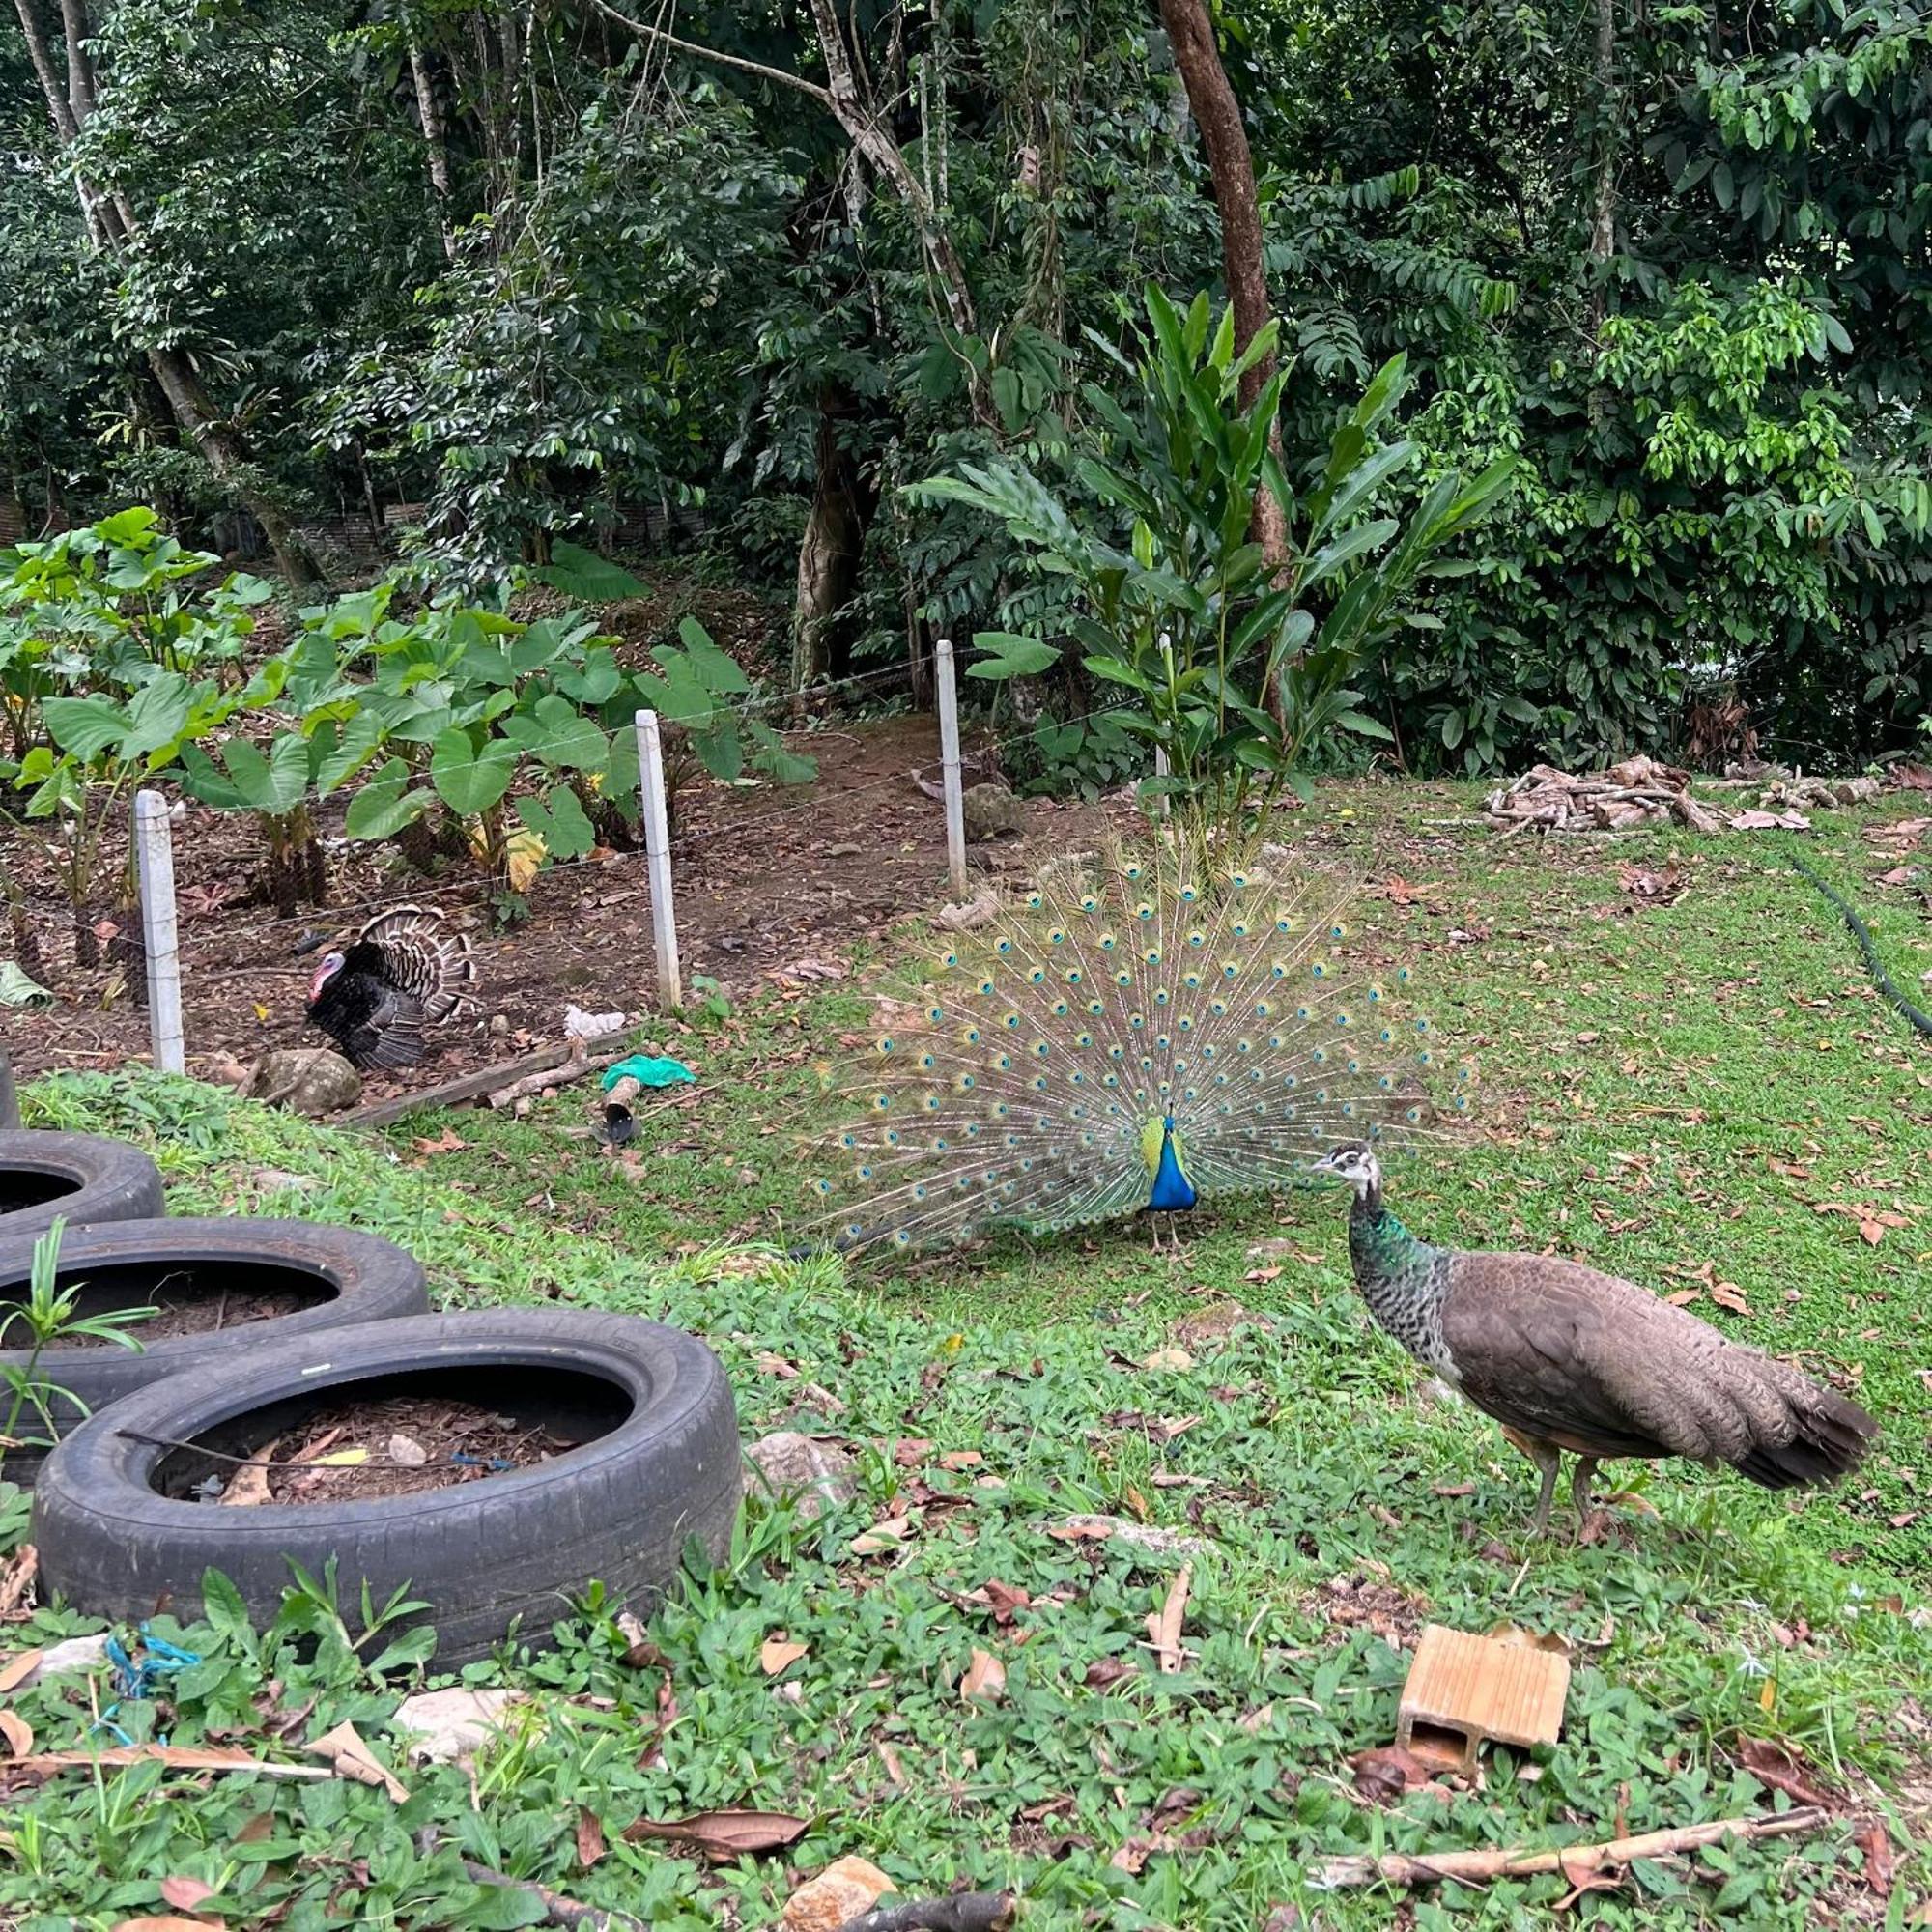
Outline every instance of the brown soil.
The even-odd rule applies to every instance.
[[[156,1283],[146,1304],[135,1302],[128,1305],[154,1305],[158,1312],[122,1331],[145,1346],[161,1341],[231,1329],[265,1320],[291,1315],[317,1304],[316,1296],[275,1291],[187,1294],[170,1301],[166,1279]],[[63,1350],[122,1346],[108,1338],[71,1334],[63,1336],[59,1345]]]
[[[648,896],[642,852],[610,853],[540,874],[527,892],[528,919],[504,933],[491,930],[492,887],[479,867],[461,859],[430,878],[410,868],[393,847],[343,842],[339,798],[321,816],[329,860],[328,907],[286,921],[253,894],[262,855],[252,819],[189,805],[173,829],[188,1068],[207,1077],[275,1048],[327,1043],[304,1025],[303,1001],[315,952],[296,952],[298,942],[350,933],[380,907],[401,903],[434,904],[470,932],[477,951],[479,1009],[433,1033],[427,1061],[404,1074],[366,1080],[364,1101],[419,1089],[562,1038],[565,1005],[641,1017],[655,1005]],[[942,807],[911,776],[937,777],[937,724],[923,714],[787,732],[788,744],[818,758],[820,778],[806,786],[696,784],[684,802],[672,857],[683,974],[708,976],[740,1001],[766,981],[821,977],[821,965],[948,899]],[[58,996],[53,1008],[0,1011],[0,1041],[23,1078],[60,1067],[108,1070],[148,1058],[148,1018],[136,1002],[141,970],[73,964],[67,915],[43,850],[23,851],[18,869],[45,964],[35,976]],[[1069,843],[1089,807],[1028,802],[1028,842],[1037,851]],[[975,870],[1018,864],[1018,842],[969,848]],[[121,854],[109,851],[102,876],[112,877]]]
[[[267,1446],[267,1495],[260,1495],[261,1476],[251,1469],[230,1466],[225,1472],[223,1501],[240,1486],[257,1501],[277,1505],[332,1503],[437,1491],[532,1466],[577,1445],[487,1409],[436,1397],[400,1397],[333,1406],[307,1418],[298,1431]]]

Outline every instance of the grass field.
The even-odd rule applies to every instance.
[[[551,1299],[667,1316],[708,1336],[731,1372],[747,1432],[803,1426],[856,1450],[861,1493],[815,1523],[755,1503],[731,1564],[657,1619],[675,1715],[649,1752],[667,1692],[597,1615],[569,1617],[561,1650],[488,1670],[534,1692],[514,1741],[478,1770],[413,1773],[408,1804],[341,1783],[298,1790],[228,1778],[190,1804],[137,1806],[147,1774],[58,1780],[8,1806],[0,1909],[35,1930],[161,1913],[168,1875],[217,1887],[199,1910],[235,1925],[504,1925],[531,1922],[529,1895],[475,1887],[459,1856],[670,1928],[771,1923],[795,1873],[862,1851],[915,1895],[964,1881],[1024,1889],[1030,1926],[1209,1927],[1542,1924],[1572,1887],[1556,1876],[1411,1898],[1309,1890],[1310,1861],[1333,1852],[1587,1841],[1755,1811],[1771,1801],[1739,1766],[1740,1735],[1777,1740],[1886,1834],[1897,1864],[1887,1895],[1849,1831],[1636,1867],[1622,1889],[1585,1892],[1568,1912],[1600,1926],[1911,1924],[1928,1879],[1913,1842],[1932,1822],[1932,1635],[1923,1617],[1932,1475],[1932,1049],[1877,1000],[1836,918],[1760,836],[1503,845],[1467,822],[1468,793],[1439,787],[1325,792],[1320,827],[1409,886],[1359,908],[1370,940],[1412,958],[1439,1020],[1481,1069],[1470,1131],[1391,1170],[1391,1202],[1419,1234],[1448,1242],[1548,1248],[1695,1299],[1696,1312],[1852,1388],[1886,1427],[1864,1480],[1796,1503],[1694,1471],[1612,1471],[1641,1493],[1596,1545],[1527,1542],[1533,1474],[1471,1410],[1428,1403],[1406,1359],[1373,1332],[1348,1280],[1342,1201],[1327,1191],[1197,1219],[1182,1260],[1153,1257],[1142,1232],[1001,1247],[911,1267],[773,1259],[801,1207],[793,1135],[841,1035],[869,1033],[869,994],[903,969],[890,956],[656,1039],[698,1066],[700,1085],[651,1109],[623,1160],[568,1132],[586,1117],[574,1094],[528,1120],[424,1116],[381,1143],[331,1134],[176,1083],[64,1078],[30,1094],[43,1122],[139,1132],[159,1149],[176,1208],[289,1212],[377,1228],[418,1252],[450,1303]],[[1355,1790],[1350,1756],[1390,1741],[1406,1646],[1425,1617],[1481,1631],[1503,1618],[1572,1641],[1577,1668],[1565,1743],[1534,1764],[1493,1759],[1482,1792],[1433,1786],[1384,1809]],[[335,1643],[310,1661],[222,1625],[187,1634],[208,1661],[177,1688],[171,1736],[259,1738],[275,1713],[319,1698],[303,1736],[350,1716],[374,1739],[408,1682],[378,1680]],[[628,1822],[732,1804],[797,1812],[814,1824],[785,1858],[712,1869],[619,1835]],[[1916,987],[1932,954],[1907,895],[1869,885],[1879,842],[1834,817],[1809,844],[1856,888],[1899,980]],[[85,1735],[86,1693],[71,1679],[8,1700],[50,1749]],[[1144,1625],[1190,1561],[1182,1669],[1157,1672]],[[1094,1511],[1169,1530],[1193,1550],[1055,1538],[1068,1517]],[[1625,892],[1619,870],[1675,865],[1686,890],[1668,906]],[[957,1686],[978,1649],[1006,1667],[999,1701],[964,1703]],[[909,1520],[902,1543],[859,1556],[852,1540],[880,1519]],[[806,1652],[768,1678],[759,1646],[780,1631]],[[17,1640],[78,1627],[47,1610]]]

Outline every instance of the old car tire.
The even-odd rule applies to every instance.
[[[161,1178],[154,1161],[129,1144],[104,1137],[26,1129],[0,1130],[0,1244],[36,1237],[60,1217],[71,1227],[161,1216],[165,1210]]]
[[[674,1581],[693,1538],[716,1560],[729,1544],[743,1479],[734,1402],[718,1358],[693,1335],[629,1317],[561,1310],[496,1310],[381,1322],[278,1344],[155,1384],[80,1426],[47,1460],[36,1489],[32,1526],[43,1589],[87,1614],[121,1620],[151,1616],[164,1603],[192,1617],[210,1568],[234,1582],[258,1624],[274,1615],[296,1561],[317,1577],[332,1556],[342,1604],[358,1603],[365,1583],[378,1605],[407,1586],[438,1632],[437,1666],[445,1670],[488,1655],[510,1632],[538,1646],[591,1581],[646,1614]],[[358,1387],[368,1396],[443,1393],[565,1430],[601,1425],[604,1431],[539,1464],[430,1492],[354,1500],[230,1509],[186,1498],[207,1476],[234,1470],[203,1450],[246,1456]]]
[[[164,1217],[112,1222],[67,1230],[59,1245],[57,1279],[80,1284],[81,1312],[146,1305],[156,1293],[173,1301],[273,1291],[313,1299],[298,1310],[155,1340],[137,1352],[112,1343],[47,1349],[35,1364],[35,1380],[52,1386],[47,1402],[56,1435],[65,1435],[90,1412],[169,1376],[207,1367],[226,1375],[240,1358],[282,1337],[425,1313],[429,1305],[424,1270],[408,1252],[375,1236],[332,1225],[289,1219]],[[0,1314],[23,1300],[28,1291],[34,1243],[0,1240]],[[4,1474],[21,1481],[39,1455],[33,1449],[8,1452]],[[0,1349],[0,1372],[27,1365],[25,1349]]]

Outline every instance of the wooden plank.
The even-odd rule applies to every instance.
[[[0,1048],[0,1130],[12,1130],[21,1128],[21,1118],[14,1076],[10,1055],[5,1048]]]
[[[503,1087],[522,1076],[561,1065],[573,1057],[573,1042],[566,1042],[466,1074],[414,1094],[400,1095],[351,1111],[330,1124],[367,1129],[384,1126],[415,1111],[475,1099]]]

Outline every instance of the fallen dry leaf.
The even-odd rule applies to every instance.
[[[253,1459],[236,1468],[219,1497],[219,1504],[240,1507],[264,1505],[270,1501],[270,1464],[282,1440],[278,1437],[254,1453]]]
[[[1183,1373],[1192,1369],[1194,1365],[1193,1357],[1184,1350],[1177,1348],[1165,1348],[1154,1351],[1145,1358],[1140,1365],[1145,1370],[1159,1372]]]
[[[1893,1853],[1887,1828],[1881,1818],[1865,1817],[1854,1828],[1854,1838],[1863,1856],[1865,1879],[1870,1889],[1879,1897],[1888,1897],[1892,1889]]]
[[[649,1637],[643,1626],[632,1611],[619,1612],[615,1621],[617,1630],[628,1645],[622,1660],[631,1668],[658,1667],[669,1672],[668,1659]]]
[[[898,1548],[913,1532],[911,1518],[902,1516],[881,1521],[853,1539],[850,1548],[853,1554],[863,1556]]]
[[[981,1465],[984,1459],[980,1452],[974,1450],[955,1450],[947,1452],[939,1459],[942,1467],[952,1471],[961,1471]]]
[[[4,1738],[10,1755],[15,1758],[23,1758],[31,1754],[35,1736],[32,1727],[14,1712],[0,1709],[0,1738]]]
[[[1430,1784],[1438,1768],[1404,1747],[1392,1746],[1358,1752],[1350,1760],[1356,1789],[1373,1802],[1385,1804],[1400,1800],[1408,1790]]]
[[[260,1759],[238,1747],[201,1747],[151,1745],[112,1747],[97,1751],[71,1751],[43,1753],[16,1761],[14,1770],[48,1773],[72,1768],[121,1769],[143,1763],[158,1763],[171,1770],[193,1772],[246,1772],[278,1778],[305,1780],[322,1779],[337,1774],[331,1770],[283,1764]]]
[[[11,1613],[21,1605],[38,1576],[38,1551],[32,1544],[26,1544],[19,1547],[4,1569],[0,1569],[0,1614]]]
[[[447,1151],[459,1151],[467,1147],[468,1143],[450,1128],[446,1128],[437,1137],[416,1137],[412,1144],[416,1151],[427,1154]]]
[[[714,1862],[728,1862],[740,1857],[784,1849],[802,1837],[810,1828],[810,1820],[786,1814],[746,1809],[725,1809],[697,1814],[681,1820],[638,1819],[621,1833],[626,1843],[651,1839],[693,1846]]]
[[[1003,1696],[1006,1684],[1006,1670],[1000,1661],[989,1653],[976,1648],[972,1653],[970,1664],[960,1681],[959,1691],[962,1700],[996,1702]]]
[[[33,1649],[17,1654],[0,1665],[0,1696],[5,1694],[30,1679],[38,1668],[43,1653],[41,1649]]]
[[[1150,1613],[1146,1621],[1151,1646],[1158,1656],[1160,1674],[1176,1674],[1180,1670],[1182,1662],[1181,1633],[1191,1582],[1191,1565],[1183,1564],[1167,1592],[1162,1607],[1158,1611]]]
[[[788,1640],[781,1634],[765,1639],[760,1650],[760,1666],[766,1676],[778,1676],[808,1654],[809,1645]]]
[[[191,1911],[216,1894],[216,1889],[201,1880],[185,1875],[168,1877],[161,1882],[159,1889],[164,1902],[183,1911]]]
[[[406,1803],[410,1794],[397,1778],[379,1761],[352,1723],[344,1722],[314,1741],[305,1747],[309,1754],[329,1759],[338,1775],[385,1791],[394,1803]]]
[[[576,1831],[576,1843],[579,1861],[584,1870],[592,1869],[606,1855],[607,1849],[603,1827],[596,1814],[586,1806],[580,1806]]]
[[[1138,1666],[1117,1656],[1107,1656],[1096,1660],[1089,1665],[1083,1677],[1087,1687],[1103,1691],[1139,1674]]]
[[[1744,1293],[1736,1285],[1728,1282],[1719,1282],[1713,1288],[1712,1298],[1719,1305],[1739,1315],[1747,1316],[1751,1313]]]
[[[112,1928],[112,1932],[209,1932],[213,1921],[200,1918],[190,1918],[169,1914],[139,1917],[117,1921]]]

